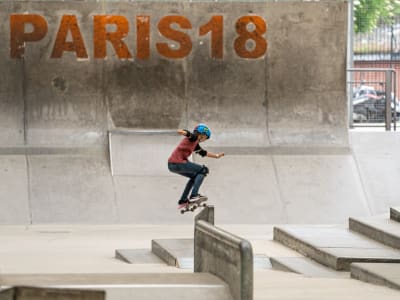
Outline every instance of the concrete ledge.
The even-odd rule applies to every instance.
[[[163,264],[164,262],[157,256],[147,249],[117,249],[115,252],[115,257],[118,259],[131,264]]]
[[[55,299],[60,300],[105,300],[105,291],[87,290],[72,289],[58,288],[48,288],[26,287],[15,287],[0,292],[0,299],[3,300],[51,300]]]
[[[357,232],[366,236],[374,240],[394,248],[400,249],[400,224],[394,221],[387,219],[370,218],[361,219],[349,218],[349,226],[350,230]]]
[[[194,272],[207,272],[217,276],[223,280],[229,285],[234,300],[253,300],[253,253],[251,244],[248,241],[227,232],[212,225],[207,222],[201,220],[196,222],[195,227],[194,256]]]
[[[350,264],[354,262],[400,262],[400,252],[372,240],[363,237],[344,228],[340,228],[321,226],[288,226],[284,227],[274,227],[274,240],[279,242],[320,263],[336,270],[350,270]]]
[[[336,272],[331,269],[305,257],[281,257],[277,258],[271,257],[270,259],[272,267],[275,269],[288,272],[292,272],[296,273],[301,274],[307,277],[326,278],[343,278],[349,276],[347,272]]]
[[[214,206],[210,205],[202,209],[195,217],[195,225],[196,223],[196,222],[201,220],[209,223],[212,225],[214,225],[214,216],[215,218]]]
[[[179,268],[183,266],[183,265],[187,265],[187,261],[193,259],[193,255],[194,251],[193,246],[193,239],[159,239],[157,240],[152,240],[152,252],[162,260],[166,263],[171,266],[175,266]]]
[[[394,207],[390,208],[390,216],[391,220],[393,220],[397,222],[400,222],[400,208],[392,208]]]
[[[385,286],[396,289],[400,290],[400,264],[391,264],[387,263],[383,264],[375,263],[352,263],[351,266],[351,277],[362,281]]]

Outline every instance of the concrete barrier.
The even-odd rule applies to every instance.
[[[195,229],[194,256],[194,272],[207,272],[217,276],[226,282],[230,287],[233,299],[236,300],[253,300],[253,253],[251,244],[246,240],[231,234],[212,225],[207,222],[201,220],[196,222]]]
[[[208,206],[204,208],[195,216],[195,224],[199,221],[201,220],[209,223],[212,225],[214,225],[214,217],[215,215],[214,210],[214,206]]]
[[[0,291],[0,300],[51,300],[55,299],[60,300],[105,300],[105,292],[103,291],[90,290],[68,289],[48,288],[26,287],[16,287]]]
[[[392,208],[394,207],[390,208],[390,219],[395,221],[400,222],[400,207],[398,208]]]

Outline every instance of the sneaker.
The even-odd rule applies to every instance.
[[[179,201],[178,204],[178,209],[184,208],[185,207],[189,204],[189,200],[185,200],[187,201]]]
[[[195,196],[191,196],[189,200],[187,201],[192,202],[196,202],[200,200],[204,200],[203,201],[207,200],[207,197],[204,195],[199,194]]]

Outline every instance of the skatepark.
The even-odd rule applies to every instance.
[[[0,15],[6,22],[0,26],[0,66],[3,71],[0,83],[0,281],[0,299],[52,299],[50,295],[64,291],[64,299],[217,299],[398,299],[400,287],[400,142],[398,132],[383,129],[349,129],[346,89],[347,19],[347,1],[196,2],[64,1],[1,1]],[[212,129],[212,137],[201,146],[213,152],[225,152],[225,157],[217,160],[193,155],[193,161],[206,165],[211,170],[201,187],[211,207],[180,215],[176,202],[187,180],[168,172],[167,159],[181,138],[175,131],[179,128],[192,130],[201,121]],[[243,44],[242,34],[250,41]]]

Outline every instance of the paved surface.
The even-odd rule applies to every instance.
[[[41,283],[48,284],[53,283],[61,286],[65,285],[89,283],[99,288],[106,288],[110,299],[129,300],[134,295],[146,300],[146,292],[155,299],[165,299],[166,292],[176,299],[190,299],[194,296],[201,298],[208,292],[209,279],[205,279],[208,283],[201,286],[191,284],[191,270],[184,270],[162,264],[128,264],[114,258],[116,248],[143,249],[150,249],[151,238],[190,238],[193,234],[193,226],[156,226],[152,225],[120,226],[56,226],[0,226],[0,283],[17,284]],[[352,279],[307,278],[298,274],[266,269],[255,269],[255,299],[263,300],[270,299],[286,300],[305,299],[315,300],[360,299],[368,299],[398,300],[399,292],[386,288],[365,283]],[[299,257],[299,254],[277,243],[272,240],[272,225],[223,225],[221,227],[240,236],[247,238],[252,242],[255,253],[262,253],[269,257]],[[164,285],[158,285],[155,273],[170,274],[159,278],[174,278],[183,283],[168,288]],[[223,290],[218,296],[225,297]],[[154,285],[146,288],[151,281]]]

